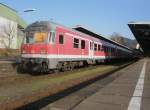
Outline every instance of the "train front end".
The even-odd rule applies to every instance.
[[[49,23],[47,22],[37,22],[28,26],[25,31],[26,37],[25,35],[24,41],[21,47],[21,62],[19,68],[25,71],[33,71],[48,72],[49,70],[49,57],[48,57],[50,53],[49,52],[49,48],[50,50],[53,41],[55,37],[55,33],[53,29],[51,28]]]

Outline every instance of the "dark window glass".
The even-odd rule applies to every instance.
[[[94,50],[97,51],[97,44],[94,44]]]
[[[98,47],[98,51],[102,50],[101,49],[99,44]]]
[[[103,46],[104,50],[104,52],[107,52],[107,47],[105,46]]]
[[[90,42],[90,50],[94,50],[94,43],[92,42]]]
[[[92,42],[90,42],[90,50],[92,50]]]
[[[109,52],[109,47],[107,47],[107,52]]]
[[[54,44],[55,40],[54,42],[55,38],[55,32],[50,32],[49,38],[49,42],[52,44]]]
[[[79,48],[79,39],[75,38],[74,39],[74,45],[73,43],[74,47],[75,48]]]
[[[108,52],[108,47],[104,47],[106,48],[106,52]]]
[[[85,49],[85,40],[81,40],[81,49]]]
[[[102,44],[101,49],[101,51],[104,51],[104,46]]]
[[[59,35],[59,44],[63,44],[64,42],[64,36],[63,35]]]

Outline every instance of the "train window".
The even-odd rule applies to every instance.
[[[95,43],[91,42],[90,43],[90,50],[93,50],[93,44]]]
[[[102,47],[104,48],[104,52],[107,52],[107,47],[106,46]]]
[[[55,40],[55,32],[50,32],[49,37],[49,42],[53,44]]]
[[[101,51],[104,51],[104,46],[102,44],[101,49]]]
[[[54,43],[55,37],[55,32],[52,32],[52,43]]]
[[[35,43],[39,43],[46,42],[47,38],[47,33],[45,32],[38,32],[34,33],[34,38],[33,39]]]
[[[115,50],[116,49],[112,48],[112,52],[115,52]]]
[[[106,47],[106,52],[109,52],[109,47]]]
[[[111,48],[111,52],[113,52],[113,48]]]
[[[90,42],[90,50],[92,50],[92,42]]]
[[[97,44],[94,44],[94,50],[97,51]]]
[[[107,52],[110,52],[110,47],[107,47]]]
[[[81,49],[85,49],[85,40],[81,40]]]
[[[101,49],[99,44],[98,47],[98,51],[102,50]]]
[[[59,44],[64,44],[64,36],[63,35],[59,35]]]
[[[106,52],[107,51],[107,47],[104,46],[104,51]]]
[[[74,43],[73,44],[74,48],[79,48],[79,39],[75,38],[74,39]]]
[[[94,44],[94,42],[90,42],[90,50],[93,50]]]
[[[25,39],[26,42],[24,43],[34,43],[34,41],[33,37],[29,36],[28,35]]]
[[[111,51],[110,50],[109,46],[108,48],[107,46],[107,52]]]

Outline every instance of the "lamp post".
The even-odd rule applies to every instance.
[[[30,9],[26,9],[22,11],[24,12],[29,12],[36,11],[36,9],[32,8]]]

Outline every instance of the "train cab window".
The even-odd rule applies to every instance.
[[[97,51],[97,44],[94,44],[94,50]]]
[[[81,49],[85,49],[85,40],[81,40]]]
[[[59,44],[64,44],[64,36],[63,35],[59,35]]]
[[[55,32],[50,32],[49,35],[49,42],[52,44],[54,44],[55,38]]]
[[[102,46],[98,45],[98,51],[102,50],[101,49],[100,47]]]
[[[79,39],[75,38],[74,39],[73,47],[75,48],[79,48]]]

